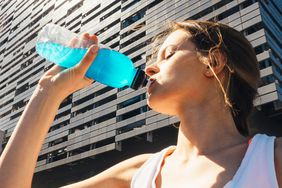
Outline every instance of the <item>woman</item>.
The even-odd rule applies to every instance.
[[[158,53],[157,60],[146,68],[146,73],[153,82],[148,88],[148,105],[157,112],[177,116],[181,119],[177,144],[153,155],[141,155],[120,163],[96,176],[89,179],[66,187],[131,187],[184,187],[275,187],[282,186],[282,140],[264,135],[257,135],[249,140],[247,125],[247,118],[252,108],[252,102],[255,96],[259,78],[259,70],[255,54],[249,42],[240,33],[225,25],[211,22],[193,21],[172,24],[163,37],[166,37]],[[79,64],[72,69],[64,70],[57,66],[50,69],[41,79],[14,132],[1,157],[0,166],[0,181],[2,187],[30,187],[38,154],[58,108],[63,99],[73,92],[91,84],[92,80],[86,79],[84,75],[97,53],[97,47],[93,45]],[[97,44],[97,36],[83,35]]]

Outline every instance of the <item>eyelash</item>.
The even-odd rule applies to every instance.
[[[166,60],[170,58],[170,57],[174,55],[175,52],[171,52],[168,56],[165,57]]]

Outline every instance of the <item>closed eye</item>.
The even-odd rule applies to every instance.
[[[173,56],[175,53],[176,52],[173,51],[169,52],[169,53],[165,58],[166,60]]]

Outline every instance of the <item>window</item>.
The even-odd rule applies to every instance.
[[[132,58],[131,59],[133,63],[135,63],[142,59],[145,59],[145,53],[143,53],[141,54],[136,56]]]
[[[99,9],[101,5],[100,4],[96,6],[90,10],[86,13],[82,15],[82,19],[83,18],[87,16],[91,13],[98,9],[98,7]]]
[[[241,4],[242,9],[243,9],[253,4],[252,0],[247,0]]]
[[[84,23],[81,24],[85,25],[85,24],[93,19],[94,19],[98,16],[102,14],[101,13],[105,12],[105,11],[114,5],[120,2],[120,0],[117,0],[113,2],[112,3],[105,7],[101,10],[86,20],[82,22]],[[86,12],[86,15],[84,15],[83,14],[83,18],[86,17],[87,14],[89,13],[90,11],[87,13]],[[96,10],[98,8],[96,8],[97,6],[93,8]],[[98,5],[98,7],[99,9],[100,5]]]
[[[266,44],[262,44],[254,48],[256,54],[259,54],[263,52],[264,51],[268,50],[269,48],[267,44],[265,43]]]
[[[12,110],[12,111],[17,110],[23,107],[27,104],[28,101],[26,101],[22,100],[18,102],[14,104],[13,103]]]
[[[94,126],[94,120],[90,120],[92,121],[89,121],[85,123],[82,124],[70,129],[69,132],[69,134],[75,133],[77,131],[85,129],[92,126],[93,124]]]
[[[138,12],[137,12],[134,14],[130,16],[121,22],[121,29],[123,29],[129,26],[135,22],[139,20],[145,16],[146,11],[147,7],[146,7],[142,9]]]
[[[45,61],[44,59],[35,64],[31,67],[28,68],[14,79],[23,78],[20,80],[18,80],[17,84],[21,84],[23,82],[27,79],[31,77],[32,75],[36,74],[44,69],[44,67],[42,67],[38,69],[36,70],[38,71],[33,72],[31,71],[39,67],[39,65],[43,63]],[[31,86],[30,87],[31,89]]]
[[[20,115],[21,117],[22,112],[23,111],[19,112],[16,114],[10,117],[10,121],[11,120],[18,118]]]
[[[69,120],[65,120],[67,121],[64,121],[58,124],[54,125],[51,127],[50,128],[48,132],[51,132],[61,128],[64,127],[69,124]]]
[[[42,155],[38,156],[37,162],[38,161],[40,161],[48,159],[47,158],[47,154]]]
[[[81,109],[71,113],[71,116],[72,118],[75,117],[80,114],[84,113],[93,109],[94,108],[94,104],[91,104],[87,106],[82,108]]]
[[[128,9],[128,8],[141,1],[142,0],[133,0],[133,1],[126,5],[127,6],[122,7],[121,11],[123,12]]]
[[[57,161],[63,159],[67,157],[67,151],[66,147],[59,149],[47,154],[47,163],[49,163]]]
[[[33,10],[34,10],[40,5],[44,2],[43,0],[39,3],[34,7],[33,6]],[[39,2],[37,1],[36,1],[33,3],[35,6],[36,2]]]
[[[61,112],[61,113],[56,115],[54,119],[56,120],[61,118],[62,117],[69,115],[71,112],[71,110],[66,110],[68,111]]]
[[[101,106],[112,101],[117,99],[117,96],[118,95],[114,94],[101,100],[96,102],[95,104],[94,102],[94,108]]]
[[[0,118],[2,118],[10,114],[11,112],[11,110],[8,110],[8,111],[0,115]]]
[[[73,25],[73,26],[68,29],[71,30],[77,27],[78,26],[81,26],[81,22],[79,22]],[[76,32],[78,32],[77,30]],[[81,27],[79,27],[79,28],[80,28]]]
[[[93,99],[93,98],[105,93],[113,89],[113,88],[108,86],[104,88],[100,90],[99,90],[96,92],[86,96],[76,101],[74,101],[72,107],[73,105],[73,107],[81,104],[89,100]]]
[[[117,20],[108,25],[102,29],[97,32],[96,34],[97,36],[101,34],[110,28],[119,23],[120,23],[120,19],[117,19]]]
[[[136,122],[129,124],[119,129],[117,129],[117,134],[120,134],[133,130],[134,128],[141,127],[144,125],[145,125],[145,119],[141,120],[140,120]]]
[[[120,48],[123,48],[127,46],[140,39],[146,35],[145,32],[145,31],[139,34],[134,37],[131,38],[127,41],[121,44]]]
[[[29,88],[29,84],[27,83],[22,86],[16,89],[15,96],[19,95],[20,93],[24,93],[23,92],[28,90]]]
[[[48,146],[51,147],[59,144],[64,142],[68,140],[68,138],[69,137],[65,136],[64,137],[56,139],[56,140],[49,142]]]
[[[148,44],[151,39],[149,39],[143,42],[128,50],[122,53],[128,56],[129,54],[133,53],[138,50],[144,47]]]
[[[74,18],[70,21],[66,23],[66,26],[70,25],[72,23],[76,20],[80,18],[82,15],[83,14],[80,14]]]
[[[229,16],[237,12],[239,12],[239,6],[236,6],[232,8],[226,11],[225,11],[222,13],[216,16],[218,20],[221,20],[228,17]]]
[[[59,20],[54,23],[57,24],[66,18],[66,15],[64,16]],[[65,24],[65,22],[62,23]],[[61,26],[62,26],[62,25],[61,24]]]
[[[133,110],[121,115],[117,116],[117,122],[125,120],[138,115],[141,114],[141,108]]]
[[[270,18],[268,19],[272,19],[270,20],[273,21],[276,26],[282,31],[282,27],[281,24],[277,21],[278,20],[274,18],[273,15],[269,10],[264,4],[260,4],[263,6],[261,6],[262,8],[261,13],[262,11],[262,16],[266,16]]]
[[[144,25],[145,27],[145,22],[143,22],[139,24],[134,27],[133,29],[129,30],[121,35],[120,38],[122,39],[135,32],[136,31],[137,31],[143,27]]]
[[[68,0],[65,0],[65,1],[61,3],[58,7],[55,7],[55,10],[59,9],[62,5],[66,3]],[[43,0],[42,2],[44,2]]]
[[[214,5],[207,8],[203,10],[188,18],[185,20],[192,19],[190,20],[195,20],[200,18],[210,13],[215,9],[218,9],[231,2],[233,1],[231,0],[227,0],[225,1],[221,1],[215,4]]]
[[[70,95],[66,98],[65,98],[61,104],[60,105],[59,109],[64,107],[72,103],[72,94]]]
[[[91,144],[88,144],[88,145],[75,149],[69,152],[69,156],[72,156],[77,155],[90,150],[91,148]]]
[[[78,101],[73,102],[73,106],[72,104],[73,107],[83,103],[91,99],[93,99],[95,94],[93,93],[94,94],[86,95],[88,96],[81,98],[83,99],[76,100]]]
[[[113,143],[115,143],[115,138],[113,137],[109,138],[108,138],[104,140],[99,141],[96,143],[95,144],[96,149],[97,148]]]
[[[276,9],[279,13],[282,14],[282,11],[281,11],[281,4],[280,4],[280,9],[278,7],[279,6],[279,3],[277,3],[278,1],[275,1],[275,0],[270,0],[271,3],[271,2],[274,8]],[[276,2],[276,3],[275,3]]]
[[[106,44],[112,40],[113,40],[119,36],[119,32],[117,33],[102,41],[101,43],[105,45]]]
[[[111,112],[113,113],[110,113],[95,119],[95,124],[97,124],[105,121],[113,118],[116,117],[116,112]]]
[[[52,6],[48,9],[42,13],[42,18],[49,14],[49,12],[53,10],[55,5]]]
[[[15,100],[13,98],[1,104],[0,107],[1,108],[13,102]]]
[[[94,93],[95,98],[96,97],[102,94],[104,94],[104,93],[109,91],[113,89],[112,87],[108,86]]]
[[[107,18],[120,10],[121,6],[116,7],[114,10],[113,10],[100,18],[100,22],[106,19]]]
[[[145,93],[144,94],[136,96],[125,101],[119,104],[118,105],[118,109],[121,109],[131,105],[145,99],[146,98]]]
[[[67,15],[69,15],[76,11],[78,9],[82,6],[83,6],[83,1],[85,0],[82,0],[82,1],[71,8],[67,11]]]
[[[0,100],[1,99],[5,96],[16,90],[16,88],[11,88],[10,90],[0,96]],[[4,86],[6,86],[5,84]]]
[[[268,75],[268,76],[261,78],[261,84],[258,86],[261,87],[267,85],[271,83],[274,83],[275,81],[274,75]]]
[[[119,46],[119,41],[116,42],[109,46],[112,50],[113,49],[118,46]]]
[[[258,23],[244,30],[247,36],[248,35],[249,35],[255,32],[260,30],[260,29],[264,28],[263,23],[261,22]]]

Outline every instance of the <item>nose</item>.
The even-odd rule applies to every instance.
[[[158,66],[154,63],[150,65],[145,68],[145,73],[150,77],[159,72],[160,71]]]

